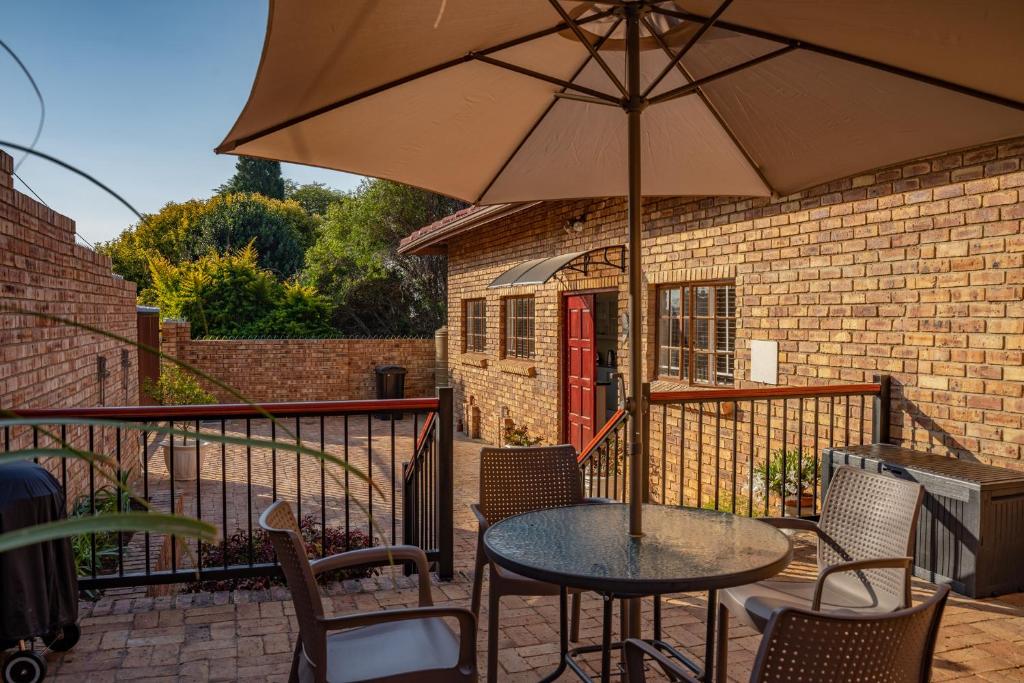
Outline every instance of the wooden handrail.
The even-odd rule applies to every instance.
[[[440,405],[437,397],[420,398],[337,401],[284,402],[251,404],[222,404],[167,406],[124,406],[34,409],[6,409],[17,418],[70,418],[142,421],[204,419],[257,418],[265,417],[267,413],[275,417],[324,416],[362,414],[382,412],[419,412],[436,411]],[[0,420],[11,415],[0,414]]]
[[[436,418],[436,413],[431,411],[428,415],[421,429],[416,442],[415,453],[418,454],[422,448],[424,442],[427,437],[432,426]]]
[[[577,462],[581,463],[587,459],[590,455],[604,440],[609,434],[619,423],[625,419],[626,413],[624,409],[619,408],[582,450],[578,456]]]
[[[709,402],[727,402],[743,400],[767,399],[803,398],[862,395],[878,395],[882,386],[878,383],[859,384],[808,386],[765,387],[741,389],[701,389],[678,391],[651,392],[650,400],[652,404]]]

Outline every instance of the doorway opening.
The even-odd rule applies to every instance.
[[[563,420],[565,440],[581,451],[615,411],[618,400],[617,370],[619,353],[617,332],[618,296],[616,291],[568,293],[564,298],[564,311]]]

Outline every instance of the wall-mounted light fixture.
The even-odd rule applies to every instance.
[[[584,213],[571,218],[567,220],[564,226],[565,232],[570,235],[581,233],[585,226],[587,218],[587,214]]]

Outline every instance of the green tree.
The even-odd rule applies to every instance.
[[[194,336],[221,336],[316,337],[333,334],[328,301],[309,288],[296,284],[283,284],[269,271],[259,267],[255,250],[251,244],[237,251],[224,254],[210,253],[194,261],[186,261],[176,265],[162,258],[153,259],[150,264],[154,283],[155,302],[165,317],[178,317],[190,321]]]
[[[302,185],[298,185],[291,181],[286,181],[285,198],[297,202],[310,216],[319,217],[326,216],[328,209],[330,205],[342,201],[345,196],[342,192],[331,188],[324,184],[318,182],[314,182]]]
[[[149,260],[158,256],[176,264],[189,257],[189,245],[193,238],[193,229],[196,218],[205,211],[207,202],[200,200],[191,200],[183,203],[168,202],[158,213],[145,215],[139,223],[126,229],[114,240],[97,245],[97,250],[111,258],[114,272],[137,284],[141,296],[145,299],[144,292],[152,287],[152,279],[149,268]]]
[[[282,175],[281,162],[242,156],[236,161],[235,174],[215,191],[220,195],[236,193],[256,193],[272,199],[283,200],[285,196],[285,182]]]
[[[343,332],[369,335],[430,334],[444,323],[446,296],[446,260],[440,256],[403,256],[396,253],[400,240],[413,231],[463,207],[463,203],[430,192],[384,180],[367,180],[343,201],[331,205],[320,227],[316,243],[307,251],[304,281],[331,298],[335,326]]]
[[[259,265],[272,271],[280,278],[287,278],[296,273],[302,265],[306,245],[312,240],[316,222],[295,202],[272,200],[257,194],[233,194],[213,198],[207,201],[202,212],[197,216],[191,227],[192,239],[188,243],[189,256],[195,258],[213,252],[224,254],[242,248],[252,241],[259,256]]]

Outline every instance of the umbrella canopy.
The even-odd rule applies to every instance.
[[[395,180],[480,204],[621,195],[628,197],[630,311],[640,312],[641,195],[782,195],[864,169],[1024,134],[1024,80],[1017,72],[1024,59],[1024,3],[1017,0],[711,0],[315,0],[272,3],[264,52],[248,103],[218,151],[309,164]],[[640,502],[646,475],[642,468],[639,402],[630,399],[631,532],[641,533]],[[630,393],[641,383],[640,314],[629,316]]]
[[[627,134],[620,106],[625,84],[624,22],[613,2],[563,2],[560,6],[592,43],[611,33],[599,51],[615,82],[548,0],[323,0],[315,2],[272,2],[264,53],[248,104],[218,151],[291,161],[397,180],[478,204],[627,194]],[[641,140],[644,195],[781,195],[868,168],[1015,135],[1024,131],[1024,80],[1017,71],[1024,58],[1024,3],[1012,0],[972,3],[961,0],[733,0],[694,44],[692,40],[722,5],[721,0],[680,0],[652,3],[641,24],[641,81],[645,89],[662,74],[672,55],[689,46],[681,61],[648,93]],[[594,100],[555,98],[561,92]],[[682,87],[685,95],[657,101]],[[650,36],[648,24],[662,33],[660,41]]]

